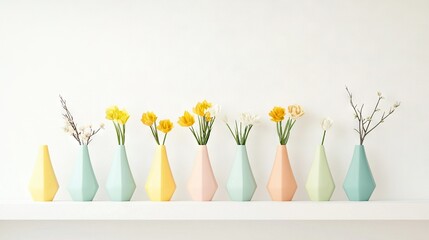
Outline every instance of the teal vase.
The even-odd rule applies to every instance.
[[[99,187],[98,183],[93,170],[87,145],[81,145],[78,157],[76,162],[74,168],[71,179],[68,186],[68,190],[71,197],[74,201],[92,201]]]
[[[363,145],[356,145],[354,151],[353,158],[344,182],[343,187],[350,201],[368,201],[376,186],[371,170],[366,157],[365,149]]]
[[[113,161],[107,180],[106,187],[107,192],[109,196],[112,201],[130,201],[131,198],[135,190],[136,186],[132,173],[130,169],[127,157],[126,150],[124,145],[119,145],[117,149],[116,156]]]
[[[309,198],[313,201],[329,201],[334,191],[335,187],[334,181],[330,170],[326,155],[324,145],[319,145],[316,151],[315,158],[312,164],[306,184],[306,188]]]
[[[253,175],[249,161],[247,151],[245,145],[238,145],[235,160],[230,174],[227,183],[227,190],[231,200],[236,201],[250,201],[257,187],[256,182]]]

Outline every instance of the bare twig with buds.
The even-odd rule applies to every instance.
[[[62,113],[62,115],[65,121],[64,131],[75,138],[75,139],[79,144],[80,145],[87,145],[92,141],[92,137],[98,133],[101,129],[104,129],[104,125],[102,122],[100,125],[97,129],[93,129],[92,125],[88,125],[84,127],[79,127],[79,129],[77,125],[74,121],[74,119],[72,115],[67,106],[65,99],[60,95],[59,96],[60,100],[64,113]]]
[[[398,107],[400,106],[400,102],[395,103],[389,110],[388,112],[384,111],[383,112],[381,117],[375,125],[370,125],[375,122],[373,121],[376,113],[382,111],[378,108],[380,103],[384,98],[381,93],[382,92],[377,92],[378,99],[372,112],[369,117],[364,118],[363,115],[364,103],[359,107],[354,103],[352,94],[346,86],[346,90],[349,96],[349,100],[352,107],[354,111],[355,117],[358,121],[358,128],[353,129],[359,134],[360,140],[360,144],[362,145],[367,135],[373,131],[377,127],[386,120],[389,116],[393,114]]]

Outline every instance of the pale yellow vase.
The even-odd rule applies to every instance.
[[[31,193],[32,197],[34,201],[52,201],[57,193],[59,187],[51,162],[48,147],[47,145],[40,146],[38,158],[35,165],[32,176],[30,180],[29,189]]]
[[[169,163],[166,151],[166,147],[163,145],[158,145],[156,150],[145,187],[147,193],[151,201],[169,201],[172,197],[175,191],[176,186]]]

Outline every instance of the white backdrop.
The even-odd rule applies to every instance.
[[[344,87],[348,85],[358,101],[373,105],[378,89],[386,95],[385,107],[398,100],[403,103],[397,112],[366,140],[367,153],[377,184],[372,200],[429,199],[429,162],[426,156],[428,143],[427,104],[429,65],[429,2],[424,0],[370,1],[341,0],[267,1],[224,0],[216,1],[187,0],[183,1],[50,1],[0,0],[0,79],[1,135],[0,200],[30,200],[27,185],[37,155],[38,145],[49,144],[53,164],[61,187],[56,200],[70,200],[66,188],[78,150],[77,142],[62,132],[61,108],[58,97],[60,93],[65,97],[78,123],[106,123],[106,130],[95,137],[89,148],[100,188],[95,200],[106,200],[105,183],[116,145],[115,129],[104,117],[105,107],[116,104],[127,109],[131,115],[128,125],[126,145],[130,162],[138,187],[132,200],[147,200],[144,187],[155,145],[148,128],[140,123],[141,112],[152,110],[161,118],[171,118],[175,123],[184,110],[190,110],[196,102],[205,99],[223,106],[223,112],[231,117],[243,111],[259,113],[264,121],[251,132],[247,147],[258,186],[254,200],[269,200],[265,186],[269,176],[278,142],[274,124],[270,122],[267,113],[275,105],[302,104],[307,114],[295,124],[288,146],[292,165],[299,185],[295,200],[307,200],[304,185],[315,150],[321,139],[320,120],[327,115],[336,121],[328,133],[325,145],[337,188],[333,200],[346,200],[342,185],[358,136],[353,130],[355,123]],[[197,145],[189,130],[176,125],[167,140],[167,150],[177,185],[173,200],[189,200],[185,185],[196,154]],[[208,145],[214,171],[220,186],[214,200],[227,200],[226,183],[235,153],[235,144],[226,127],[221,121],[217,121]]]

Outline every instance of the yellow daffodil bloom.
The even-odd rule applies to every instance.
[[[171,131],[173,127],[173,124],[169,119],[165,119],[160,121],[158,126],[157,129],[166,134]]]
[[[125,143],[125,125],[128,120],[130,116],[126,110],[124,109],[120,110],[117,106],[113,106],[106,109],[106,119],[111,120],[112,120],[116,130],[118,142],[119,145],[124,145]],[[121,128],[120,125],[124,125]]]
[[[188,127],[192,126],[195,122],[195,120],[194,116],[187,111],[185,111],[183,116],[179,117],[178,124],[183,127]]]
[[[288,111],[293,119],[296,119],[300,117],[304,114],[304,112],[301,106],[299,105],[292,105],[288,106]]]
[[[202,103],[201,101],[201,105],[205,108],[207,109],[213,106],[212,105],[212,104],[208,102],[205,100],[204,99]]]
[[[157,119],[157,116],[152,112],[147,112],[142,115],[141,121],[143,124],[148,126],[152,126]]]
[[[113,106],[106,109],[106,119],[111,120],[115,120],[117,117],[117,113],[119,110],[119,108],[117,106]]]
[[[204,117],[207,109],[209,109],[212,105],[212,104],[208,102],[205,100],[201,102],[198,102],[196,106],[193,108],[193,112],[198,115]]]
[[[285,114],[286,114],[285,109],[285,108],[277,106],[276,106],[269,112],[269,116],[270,116],[272,121],[276,122],[280,122],[280,121],[284,120]]]
[[[128,120],[130,116],[126,110],[124,109],[118,112],[118,118],[116,120],[119,124],[124,125],[125,125]]]
[[[212,118],[210,112],[206,112],[205,115],[205,119],[207,122],[211,121]]]

